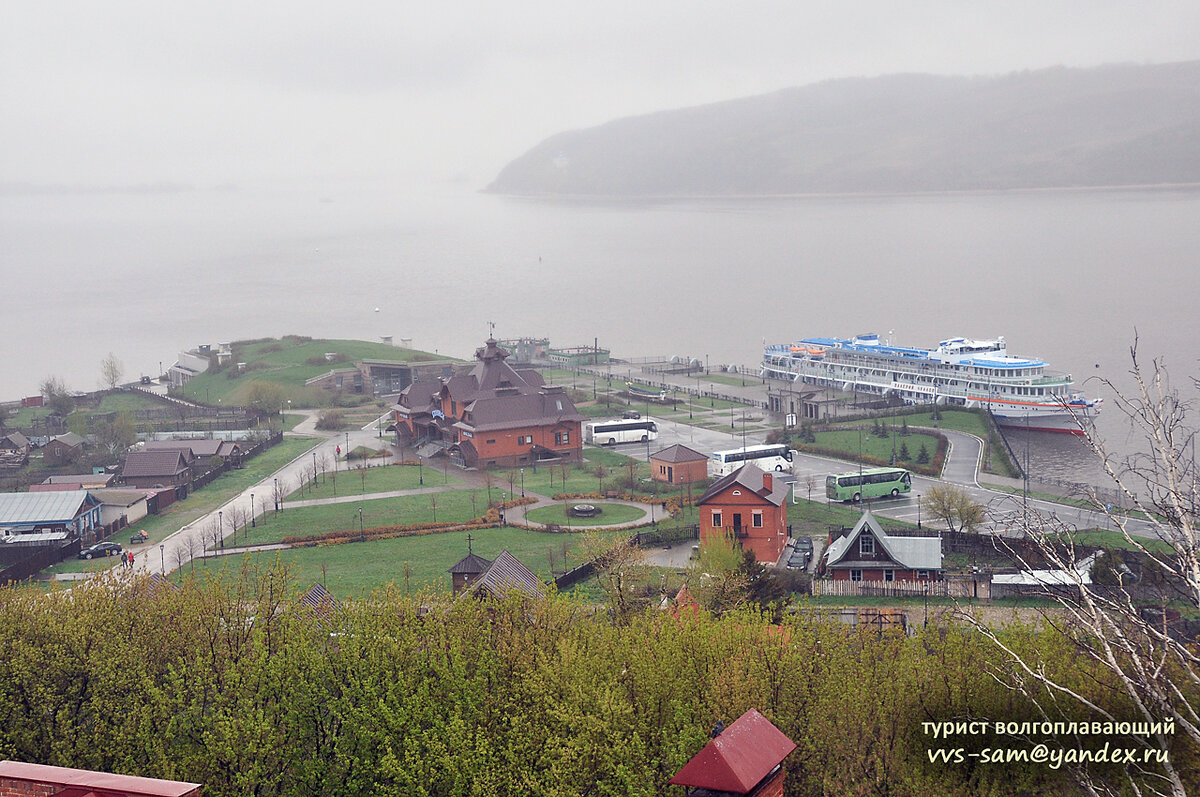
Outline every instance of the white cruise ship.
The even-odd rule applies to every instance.
[[[765,346],[762,371],[764,377],[883,396],[896,396],[908,403],[987,408],[999,425],[1080,434],[1100,410],[1102,399],[1091,399],[1072,391],[1072,376],[1053,372],[1044,361],[1007,355],[1005,338],[990,340],[955,338],[941,341],[935,349],[899,347],[882,342],[876,334],[868,334],[845,340],[834,338],[810,338],[791,344]]]

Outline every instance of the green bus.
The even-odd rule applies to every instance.
[[[860,502],[861,500],[887,496],[897,497],[901,494],[910,492],[912,479],[910,472],[902,468],[878,467],[851,473],[828,475],[826,481],[826,495],[831,500]]]

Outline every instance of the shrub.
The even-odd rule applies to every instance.
[[[342,427],[344,420],[342,413],[336,410],[328,410],[321,413],[316,424],[316,429],[324,431],[331,430],[338,430]]]

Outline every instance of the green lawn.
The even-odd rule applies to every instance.
[[[373,463],[372,467],[363,468],[351,467],[348,471],[343,460],[337,472],[330,472],[318,477],[316,487],[309,482],[289,493],[286,500],[306,500],[351,495],[368,495],[381,492],[416,489],[423,486],[462,485],[460,479],[429,467],[419,467],[415,465],[397,465]]]
[[[289,507],[286,503],[283,511],[262,516],[255,527],[244,536],[245,529],[239,531],[236,541],[227,542],[235,545],[277,543],[288,537],[302,537],[359,528],[359,509],[362,508],[362,523],[365,528],[439,522],[465,522],[481,517],[487,510],[487,491],[483,489],[466,489],[388,498],[372,498],[368,494],[363,500],[306,507]],[[499,492],[493,488],[493,500],[499,500]]]
[[[761,379],[754,377],[742,375],[737,376],[724,374],[709,374],[701,378],[701,382],[709,382],[738,387],[757,384],[761,384]]]
[[[8,429],[27,428],[32,426],[35,419],[44,418],[52,413],[51,409],[47,406],[40,407],[24,407],[17,410],[5,418],[5,424]]]
[[[961,410],[941,410],[941,420],[935,422],[929,412],[897,414],[889,417],[880,417],[880,421],[899,428],[905,419],[910,427],[915,426],[934,427],[970,433],[987,440],[988,432],[986,420],[978,413]],[[872,425],[872,421],[859,420],[836,424],[840,426],[853,426]]]
[[[835,503],[823,503],[822,498],[824,485],[820,484],[814,490],[814,501],[801,500],[797,503],[788,502],[787,509],[788,524],[793,526],[793,536],[818,534],[823,535],[828,533],[830,526],[852,528],[862,516],[863,510],[847,504]],[[899,528],[910,529],[916,525],[889,518],[876,516],[886,529]],[[878,499],[877,503],[885,506],[891,499]],[[806,490],[802,484],[800,496],[806,495]]]
[[[450,587],[449,568],[467,554],[467,531],[455,531],[422,536],[228,556],[196,561],[196,571],[217,573],[226,568],[239,568],[244,557],[264,563],[279,559],[292,568],[296,583],[303,589],[322,581],[336,597],[351,598],[392,582],[403,587],[407,563],[409,590],[415,592],[425,584],[446,592]],[[552,568],[556,573],[568,570],[579,564],[578,550],[583,534],[554,534],[507,527],[470,530],[472,552],[492,560],[503,550],[507,550],[540,577],[548,581]]]
[[[1099,547],[1126,550],[1136,550],[1136,546],[1130,543],[1119,531],[1113,530],[1092,529],[1073,532],[1071,539],[1077,544],[1101,546]],[[1174,554],[1172,547],[1165,542],[1156,538],[1141,538],[1137,538],[1149,551],[1162,554]]]
[[[237,375],[228,367],[218,372],[208,372],[195,376],[183,389],[185,395],[210,404],[238,405],[246,402],[250,384],[256,381],[266,381],[279,384],[284,388],[286,398],[292,399],[296,406],[318,406],[328,403],[331,394],[320,388],[304,388],[306,380],[363,359],[410,361],[449,359],[429,353],[372,342],[351,340],[313,340],[289,336],[279,340],[267,340],[241,345],[235,342],[235,361],[247,363],[247,370]],[[339,356],[332,362],[323,360],[326,353],[335,353]],[[307,364],[311,358],[315,364]]]
[[[261,480],[321,441],[314,438],[285,438],[282,442],[247,462],[247,467],[226,472],[204,488],[193,492],[185,500],[174,503],[158,515],[150,515],[115,536],[115,540],[123,545],[128,545],[129,535],[143,528],[150,536],[150,543],[132,547],[139,552],[147,547],[153,548],[158,542],[191,522],[213,510],[249,486]],[[79,572],[96,565],[79,560],[71,559],[47,569],[47,573]],[[266,495],[263,502],[270,498]]]
[[[898,458],[897,464],[902,465],[906,462],[914,462],[923,444],[931,458],[937,452],[938,440],[933,436],[914,432],[902,437],[897,430],[895,435],[878,436],[867,431],[843,430],[815,432],[816,445],[824,449],[840,451],[849,459],[856,459],[860,453],[888,461],[895,450]],[[902,444],[908,448],[909,460],[899,461],[899,454]]]
[[[563,504],[541,507],[526,513],[526,518],[530,521],[543,524],[556,524],[561,526],[582,527],[620,524],[643,519],[649,520],[647,513],[640,509],[626,505],[601,502],[594,503],[602,510],[600,515],[588,518],[568,517],[567,510],[574,502],[569,501]]]

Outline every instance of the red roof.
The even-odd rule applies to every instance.
[[[700,787],[712,790],[747,794],[771,773],[797,746],[766,718],[754,709],[750,709],[693,757],[671,780],[669,784]]]
[[[199,794],[200,784],[99,772],[6,760],[0,762],[0,778],[10,779],[62,787],[63,793],[71,795],[83,795],[94,794],[106,797],[188,797]],[[67,787],[75,787],[76,791]]]

